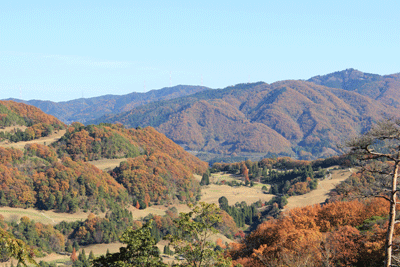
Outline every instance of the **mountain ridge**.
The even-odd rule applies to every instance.
[[[210,89],[209,88],[201,86],[178,85],[173,87],[167,87],[156,90],[151,90],[145,93],[134,92],[123,95],[115,95],[111,94],[88,98],[83,98],[59,102],[36,100],[30,100],[26,101],[18,99],[7,99],[13,101],[20,102],[38,107],[45,113],[55,116],[65,123],[69,124],[76,121],[83,123],[109,113],[119,113],[144,104],[156,101],[165,100],[192,94],[201,91]]]
[[[329,87],[307,81],[295,80],[288,80],[269,84],[263,83],[241,84],[223,89],[201,92],[180,98],[148,104],[117,115],[109,115],[92,122],[119,122],[130,127],[145,126],[149,125],[164,133],[175,142],[189,150],[231,155],[246,152],[296,156],[305,159],[320,157],[341,153],[336,145],[349,136],[354,136],[368,129],[372,123],[386,117],[395,117],[399,111],[397,107],[384,103],[379,99],[374,99],[355,91]]]

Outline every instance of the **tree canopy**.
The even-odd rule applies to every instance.
[[[156,242],[155,238],[151,236],[152,221],[150,221],[137,230],[130,228],[124,232],[120,239],[121,242],[127,245],[126,247],[121,247],[120,252],[104,255],[92,261],[92,266],[97,267],[107,266],[114,267],[141,266],[146,267],[163,267],[168,265],[163,263],[161,258],[160,258],[158,249],[156,246]]]

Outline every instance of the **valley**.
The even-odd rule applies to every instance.
[[[151,237],[155,239],[161,253],[166,247],[165,236],[178,233],[176,222],[180,214],[193,211],[188,205],[201,203],[214,204],[218,209],[219,222],[214,224],[217,233],[211,240],[237,263],[250,265],[261,260],[249,252],[256,249],[267,257],[283,260],[289,252],[291,257],[313,242],[318,256],[325,254],[325,240],[332,239],[335,243],[340,232],[350,229],[362,244],[371,242],[382,250],[380,241],[372,240],[370,236],[379,235],[387,213],[387,206],[372,198],[365,197],[381,192],[384,177],[369,174],[370,169],[382,163],[370,162],[362,173],[356,166],[358,160],[337,144],[348,138],[366,131],[385,116],[394,117],[398,112],[395,102],[389,105],[380,102],[395,96],[393,89],[397,84],[398,76],[372,76],[352,69],[322,77],[315,77],[309,81],[283,81],[270,84],[263,83],[241,84],[217,90],[196,87],[192,93],[185,93],[185,87],[181,87],[183,95],[139,104],[120,103],[124,113],[106,115],[85,125],[76,121],[68,125],[31,106],[11,101],[0,101],[0,230],[9,232],[36,249],[38,254],[47,255],[36,260],[55,261],[67,261],[74,248],[99,255],[107,251],[116,252],[121,245],[119,238],[130,226],[140,230],[147,223],[151,223]],[[285,243],[286,232],[294,231],[290,235],[299,236],[300,243],[293,245],[294,239]],[[266,240],[257,236],[268,236],[272,230],[279,237]],[[376,255],[381,252],[366,250],[361,255]],[[174,257],[163,255],[164,262],[171,262]],[[253,236],[264,243],[254,245]],[[381,90],[382,96],[373,95],[374,90]],[[366,229],[375,235],[366,234],[358,229]],[[194,155],[207,157],[207,163]],[[302,224],[303,217],[312,223]],[[363,259],[357,256],[356,260],[362,263]]]
[[[231,204],[244,201],[249,205],[257,201],[267,202],[271,200],[274,195],[264,193],[261,188],[261,184],[255,184],[254,187],[234,187],[226,185],[214,184],[223,181],[242,181],[242,176],[222,173],[216,173],[211,176],[212,183],[201,188],[201,197],[200,202],[213,203],[217,204],[220,197],[225,196]],[[73,214],[50,211],[41,211],[34,209],[27,209],[4,207],[0,207],[0,213],[6,221],[19,221],[21,217],[26,216],[37,222],[56,225],[62,221],[72,222],[78,220],[82,221],[88,218],[89,213],[79,212]],[[333,170],[331,175],[323,180],[319,181],[318,188],[306,194],[299,196],[293,196],[288,198],[288,203],[285,207],[285,210],[296,207],[301,207],[324,202],[329,192],[336,184],[345,179],[352,173],[347,170]],[[170,207],[163,205],[154,205],[140,211],[132,206],[127,208],[132,214],[134,220],[141,220],[151,214],[163,216]],[[91,251],[97,256],[105,254],[107,250],[112,253],[118,252],[120,247],[124,244],[117,242],[108,244],[97,244],[85,246],[81,246],[80,251],[84,249],[87,254]],[[54,262],[63,263],[70,260],[69,256],[52,253],[44,257],[36,258],[37,261]],[[105,169],[109,169],[118,162],[118,164],[124,159],[116,160],[102,160],[94,163]],[[189,212],[190,208],[185,204],[174,204],[173,206],[180,212]],[[233,241],[218,233],[213,239],[214,243],[219,238],[225,243],[231,243]],[[161,252],[167,243],[162,240],[157,245]],[[166,256],[164,262],[172,262],[174,258]],[[0,263],[1,267],[5,266],[11,262]],[[104,217],[104,213],[97,216]],[[197,175],[199,181],[202,178]]]

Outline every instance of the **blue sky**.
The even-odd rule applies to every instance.
[[[262,81],[270,83],[287,79],[303,79],[349,68],[382,75],[400,72],[400,1],[250,1],[187,1],[62,1],[16,1],[0,2],[0,99],[10,98],[37,99],[59,101],[110,94],[126,94],[134,91],[142,92],[180,84],[202,85],[214,88],[222,88],[239,83]]]

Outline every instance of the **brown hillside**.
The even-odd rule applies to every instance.
[[[190,150],[204,150],[219,153],[224,153],[240,151],[252,151],[259,152],[270,151],[273,153],[290,152],[290,144],[288,141],[273,130],[260,123],[253,123],[239,110],[225,101],[217,99],[218,100],[200,101],[195,103],[183,112],[177,114],[169,120],[158,127],[160,131],[165,133],[178,143],[187,145]]]
[[[219,90],[209,90],[187,97],[144,106],[109,118],[104,118],[105,121],[118,121],[130,126],[151,125],[187,150],[202,151],[225,154],[256,153],[271,153],[285,155],[296,156],[307,159],[330,156],[342,152],[337,148],[337,144],[348,138],[366,130],[375,122],[385,117],[396,117],[400,109],[365,95],[358,93],[356,89],[349,90],[318,85],[312,82],[294,80],[274,83],[270,85],[265,83],[243,84]],[[375,77],[370,81],[360,85],[365,86],[382,81]],[[392,76],[393,89],[397,82],[397,76]],[[395,97],[393,92],[390,97]]]
[[[203,174],[208,168],[208,164],[202,161],[196,157],[186,151],[180,146],[175,143],[170,139],[163,134],[159,132],[152,127],[147,127],[143,129],[129,129],[128,132],[133,133],[131,137],[133,141],[138,143],[138,144],[149,152],[160,152],[164,153],[177,160],[184,166],[189,169],[191,173]]]
[[[332,89],[306,82],[300,81],[290,81],[277,83],[272,85],[273,90],[272,94],[280,93],[270,105],[267,101],[271,94],[266,96],[258,105],[250,115],[253,120],[260,122],[270,127],[280,133],[291,142],[299,142],[298,144],[302,146],[322,145],[327,147],[331,147],[349,136],[355,135],[369,126],[371,122],[379,120],[384,115],[391,116],[395,116],[395,111],[389,107],[359,94],[339,89]]]

